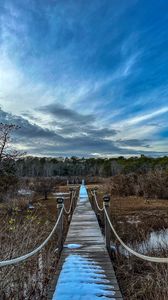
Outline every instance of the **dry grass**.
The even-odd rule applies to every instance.
[[[115,268],[116,274],[125,300],[135,300],[139,299],[146,300],[168,300],[168,288],[167,284],[168,280],[168,268],[166,264],[161,264],[151,263],[145,262],[134,257],[126,258],[120,255],[118,258],[113,261]],[[168,256],[168,251],[166,250],[160,249],[158,255],[164,257]],[[156,253],[150,250],[148,253],[150,255],[156,255]]]
[[[9,205],[5,204],[1,205],[0,222],[0,242],[1,246],[0,251],[0,259],[7,259],[17,257],[33,250],[44,241],[52,229],[57,217],[56,199],[51,194],[48,200],[43,200],[38,194],[33,201],[34,210],[27,209],[27,201],[24,199],[25,206],[22,202],[16,201],[9,213]],[[58,238],[57,233],[55,233],[52,239],[40,253],[29,259],[15,266],[8,266],[0,269],[0,299],[29,299],[33,300],[36,299],[47,299],[47,292],[55,270],[59,256],[59,251],[57,242]],[[65,238],[69,223],[66,217],[64,219],[64,236]],[[69,201],[67,200],[66,206],[69,207]]]
[[[123,240],[133,248],[133,249],[138,250],[137,245],[146,240],[151,232],[168,228],[168,200],[154,199],[147,200],[142,197],[129,196],[127,197],[120,197],[112,195],[111,197],[110,210],[110,216],[115,228]],[[127,257],[121,246],[119,254],[112,259],[115,266],[116,274],[125,300],[134,300],[138,299],[147,300],[168,300],[168,266],[164,264],[149,263],[138,259],[132,256]],[[152,256],[168,257],[168,244],[167,247],[160,246],[158,250],[146,247],[146,254]],[[97,195],[99,205],[102,206],[103,202],[103,196],[108,190],[107,185],[100,185]],[[111,238],[114,247],[118,249],[118,242],[112,233]],[[103,214],[99,213],[100,223],[104,226]]]

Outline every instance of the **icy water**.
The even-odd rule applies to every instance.
[[[139,245],[139,249],[145,251],[146,249],[150,250],[155,249],[153,250],[158,250],[160,248],[168,249],[168,229],[164,230],[163,230],[155,232],[151,232],[149,236],[146,240],[147,241],[143,242]]]
[[[69,195],[70,197],[69,193],[65,192],[56,192],[52,193],[53,196],[57,198],[58,197],[63,197],[65,199],[69,199]]]
[[[150,251],[152,250],[157,251],[159,251],[159,249],[168,249],[168,229],[164,230],[156,231],[154,231],[149,234],[146,240],[140,243],[135,244],[137,245],[128,244],[129,247],[140,253],[145,254]],[[120,253],[126,256],[128,256],[128,252],[121,246],[120,247]]]
[[[94,255],[93,251],[90,247],[94,246],[95,236],[92,241],[92,237],[93,231],[89,233],[88,230],[90,227],[85,228],[80,227],[78,235],[80,236],[82,242],[85,241],[84,243],[93,243],[93,244],[88,244],[87,251],[82,251],[83,247],[87,246],[85,244],[79,244],[75,242],[75,236],[72,243],[65,244],[64,249],[66,255],[59,278],[57,284],[55,292],[52,299],[55,300],[96,300],[100,299],[105,300],[111,299],[115,300],[116,293],[114,287],[108,279],[102,266],[99,262],[94,259]],[[80,198],[78,204],[79,209],[81,214],[81,222],[79,221],[79,227],[85,225],[80,225],[85,220],[82,220],[82,215],[87,215],[86,219],[90,218],[90,214],[92,214],[91,207],[86,213],[85,209],[88,204],[88,196],[86,188],[84,185],[81,185],[80,190]],[[80,214],[76,217],[80,218]],[[104,252],[101,253],[104,255]],[[98,234],[96,231],[96,235]]]
[[[34,193],[33,192],[32,190],[20,189],[19,191],[18,189],[18,194],[24,196],[30,196]]]

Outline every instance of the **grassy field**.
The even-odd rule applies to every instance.
[[[135,250],[141,253],[152,256],[164,257],[168,257],[168,238],[166,243],[158,244],[157,248],[150,244],[151,236],[162,231],[164,233],[168,227],[168,200],[152,199],[147,200],[142,197],[128,196],[130,197],[118,197],[111,194],[110,209],[110,217],[113,224],[118,233],[125,243]],[[113,233],[111,235],[111,242],[113,246],[113,249],[118,249],[113,256],[113,261],[116,273],[123,295],[125,300],[134,300],[138,299],[147,300],[168,300],[168,268],[167,264],[152,263],[145,261],[143,261],[131,255],[120,246]],[[106,186],[100,185],[98,187],[97,198],[100,206],[103,206],[103,196],[106,192]],[[102,226],[104,226],[103,214],[99,212],[99,216]]]
[[[25,254],[33,250],[45,240],[52,229],[57,218],[57,212],[56,197],[50,194],[48,200],[44,200],[40,195],[36,195],[33,201],[33,205],[34,209],[29,209],[27,205],[28,201],[24,199],[16,201],[11,210],[8,204],[1,203],[0,218],[0,242],[1,246],[0,253],[0,260],[3,260],[17,257]],[[44,249],[38,254],[23,262],[16,265],[4,267],[0,269],[0,295],[2,295],[2,299],[46,299],[48,288],[52,279],[53,272],[55,271],[59,257],[59,251],[57,242],[58,240],[58,236],[56,232]],[[67,217],[64,217],[64,236],[65,238],[69,223]],[[67,192],[67,187],[61,187],[58,191],[63,192]],[[66,209],[69,209],[69,198],[65,202]]]

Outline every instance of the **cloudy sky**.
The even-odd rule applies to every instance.
[[[15,123],[22,127],[14,138],[15,147],[33,155],[60,156],[114,156],[121,155],[130,156],[142,154],[156,156],[168,154],[168,20],[168,2],[164,0],[153,1],[149,0],[23,0],[6,0],[0,2],[0,121],[6,123]]]

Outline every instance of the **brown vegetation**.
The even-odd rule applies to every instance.
[[[107,188],[111,194],[111,195],[126,196],[131,196],[133,195],[138,196],[142,196],[147,199],[150,198],[168,199],[168,171],[166,170],[157,170],[153,171],[150,171],[146,173],[139,173],[141,174],[136,173],[122,174],[111,177],[108,181]]]
[[[163,231],[168,228],[168,197],[165,199],[168,192],[167,183],[167,172],[157,172],[138,175],[133,174],[127,175],[119,175],[106,180],[104,184],[100,185],[97,194],[99,205],[102,206],[103,195],[107,193],[111,193],[110,210],[110,215],[112,223],[123,241],[133,249],[141,253],[151,256],[168,257],[168,243],[155,248],[147,243],[151,233]],[[138,299],[147,300],[168,300],[168,288],[167,284],[168,278],[168,266],[165,264],[150,263],[139,259],[131,255],[121,247],[114,234],[111,234],[111,242],[113,246],[113,262],[115,266],[116,274],[125,300],[134,300]],[[103,214],[97,211],[100,224],[104,227],[104,221]],[[141,198],[137,192],[140,186],[143,193]],[[138,189],[133,185],[138,182]]]
[[[30,201],[25,197],[23,197],[18,200],[14,201],[15,206],[12,201],[12,206],[6,204],[1,204],[0,222],[1,226],[0,235],[0,242],[1,246],[0,253],[0,260],[10,259],[27,253],[33,250],[44,241],[53,228],[57,217],[56,200],[52,195],[49,196],[47,201],[40,199],[40,195],[37,195],[33,200],[33,205],[34,209],[29,209],[27,205]],[[56,232],[45,248],[36,255],[23,262],[16,265],[4,267],[0,268],[0,291],[1,299],[32,299],[46,299],[48,290],[59,256],[59,254],[57,233]],[[64,217],[64,238],[66,234],[68,226],[68,218]],[[66,204],[67,208],[70,204]]]

